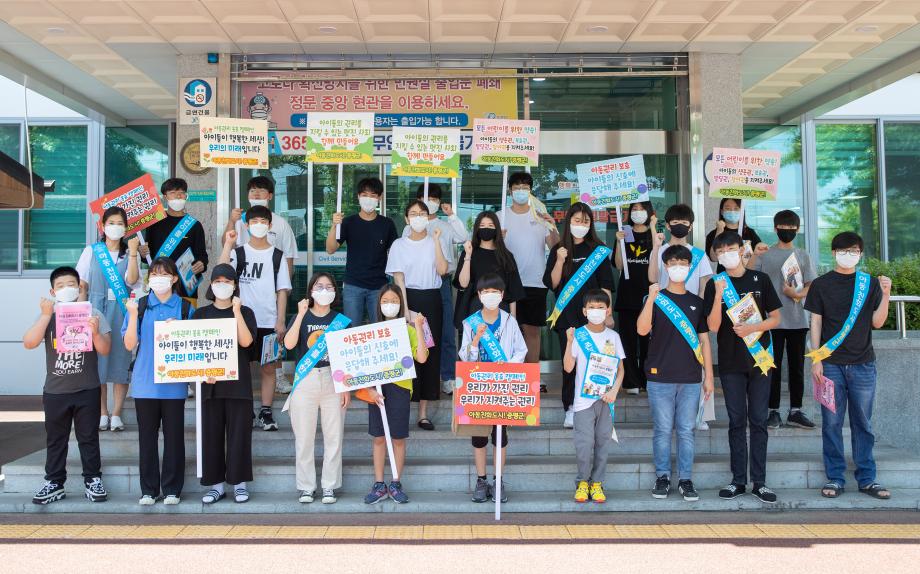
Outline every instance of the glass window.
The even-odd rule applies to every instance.
[[[0,151],[18,161],[20,160],[21,143],[20,124],[0,124]]]
[[[167,125],[140,125],[105,129],[105,154],[104,193],[111,191],[147,173],[153,177],[154,182],[158,186],[169,177],[169,129]]]
[[[1,210],[0,215],[0,271],[18,271],[19,249],[19,210]],[[0,124],[0,151],[17,161],[21,161],[21,128],[19,124]]]
[[[917,224],[920,219],[920,123],[902,123],[884,122],[885,164],[888,234],[888,256],[892,259],[920,253],[920,237],[917,233]]]
[[[878,198],[877,171],[876,124],[834,123],[817,123],[816,128],[816,154],[819,254],[819,264],[826,269],[832,265],[830,246],[833,236],[844,231],[856,231],[864,239],[866,256],[876,258],[880,256],[877,202]]]
[[[23,260],[24,269],[50,269],[63,265],[74,265],[86,243],[87,183],[87,126],[83,125],[68,126],[30,126],[33,170],[45,179],[55,180],[55,191],[46,196],[44,208],[23,212],[25,230]]]

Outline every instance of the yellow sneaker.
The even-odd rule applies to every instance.
[[[575,502],[582,503],[588,502],[589,497],[589,489],[587,481],[579,481],[574,497]]]
[[[606,503],[606,496],[603,490],[602,483],[598,482],[593,482],[590,487],[590,496],[593,502],[598,503]]]

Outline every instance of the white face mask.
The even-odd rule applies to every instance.
[[[594,325],[598,325],[603,324],[606,319],[607,313],[606,309],[587,309],[587,318],[590,323]]]
[[[585,237],[588,233],[590,229],[590,226],[570,225],[570,231],[573,237],[581,239]]]
[[[386,318],[391,319],[397,317],[400,310],[400,304],[396,303],[382,303],[380,307],[382,315]]]
[[[375,211],[379,202],[378,198],[365,196],[359,196],[359,204],[362,211],[369,213]]]
[[[172,287],[172,278],[164,276],[154,276],[149,278],[149,287],[156,295],[163,295],[171,291]]]
[[[740,253],[735,250],[718,255],[718,261],[724,268],[729,270],[737,268],[740,264]]]
[[[233,284],[220,282],[221,283],[211,283],[211,289],[216,299],[223,300],[231,299],[235,291],[235,287]]]
[[[489,310],[493,310],[497,308],[500,304],[503,297],[503,293],[487,292],[479,295],[480,301],[485,308]]]
[[[429,199],[429,200],[425,202],[429,210],[429,214],[436,214],[440,207],[440,201],[434,200]]]
[[[250,199],[250,205],[254,207],[255,206],[259,206],[268,207],[269,200],[267,199]]]
[[[409,224],[411,228],[414,232],[419,233],[426,230],[429,221],[427,217],[422,216],[409,217]]]
[[[648,218],[648,214],[647,211],[641,210],[637,210],[630,213],[630,217],[631,221],[635,224],[645,224]]]
[[[106,237],[111,240],[115,241],[119,240],[124,237],[126,229],[124,225],[116,224],[107,224],[104,228],[104,232]]]
[[[860,260],[860,256],[856,256],[846,253],[839,252],[835,254],[835,259],[837,264],[841,267],[846,269],[850,269],[855,268],[858,264]]]
[[[249,225],[249,234],[257,238],[262,238],[266,236],[269,229],[269,225],[261,223],[254,223]]]
[[[179,212],[183,211],[185,207],[186,203],[186,199],[171,199],[166,202],[170,210]]]
[[[322,291],[311,291],[311,297],[315,303],[325,306],[326,305],[330,305],[335,299],[336,295],[334,291]]]
[[[690,270],[689,266],[683,265],[675,265],[667,268],[668,275],[671,282],[682,282],[686,281]]]
[[[55,300],[59,303],[68,303],[76,301],[78,299],[80,292],[78,287],[65,287],[60,289],[55,290]]]

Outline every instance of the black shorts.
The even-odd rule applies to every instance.
[[[262,354],[263,342],[264,337],[275,332],[275,329],[263,328],[258,328],[252,344],[249,349],[251,362],[260,362]],[[279,345],[283,345],[282,341],[279,340]]]
[[[473,448],[484,448],[488,445],[489,437],[474,436],[470,438]],[[502,448],[507,448],[509,438],[508,436],[509,426],[503,426],[502,433],[502,439],[501,444]],[[491,434],[491,441],[494,448],[496,441],[497,427],[493,426]]]
[[[409,390],[394,384],[387,384],[382,386],[384,398],[384,407],[386,411],[391,439],[407,439],[409,434],[410,402],[411,394]],[[374,437],[384,437],[385,435],[380,409],[376,404],[368,404],[368,433]]]
[[[538,287],[524,287],[525,293],[525,298],[516,302],[516,320],[521,325],[528,325],[540,327],[546,325],[547,309],[547,289]]]

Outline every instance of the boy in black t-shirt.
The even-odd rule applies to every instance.
[[[660,289],[659,283],[652,283],[637,323],[637,331],[640,336],[650,335],[648,356],[645,363],[647,380],[647,390],[654,427],[653,454],[657,477],[653,494],[654,498],[666,498],[670,490],[672,430],[677,429],[678,458],[678,491],[687,502],[700,499],[691,479],[694,450],[694,432],[700,401],[701,388],[707,399],[711,396],[713,389],[712,359],[703,299],[686,289],[685,280],[689,274],[692,254],[685,245],[672,245],[665,250],[662,257],[669,277],[668,288],[660,294],[663,299],[656,305]],[[688,330],[682,333],[680,326]]]
[[[831,246],[836,262],[835,269],[814,280],[807,296],[804,308],[811,312],[811,339],[812,377],[818,385],[827,379],[833,382],[836,413],[822,406],[822,425],[823,455],[827,481],[821,492],[824,497],[835,498],[844,491],[846,465],[842,429],[845,415],[849,412],[856,480],[860,491],[878,499],[890,499],[891,492],[876,482],[876,464],[873,453],[875,439],[871,424],[871,414],[875,395],[877,375],[871,330],[883,327],[888,315],[891,280],[883,275],[876,279],[856,269],[863,252],[863,240],[857,233],[845,232],[834,236]],[[853,308],[854,320],[849,330],[845,326],[855,299],[859,308]]]
[[[767,274],[746,269],[742,263],[743,243],[740,236],[733,232],[725,232],[714,238],[713,249],[726,271],[715,276],[706,287],[704,297],[710,331],[717,332],[719,373],[729,418],[729,440],[732,477],[732,482],[718,493],[721,499],[733,499],[745,492],[748,478],[748,451],[746,426],[750,434],[750,477],[753,484],[752,494],[763,502],[775,503],[777,498],[775,493],[765,485],[768,434],[767,423],[770,392],[770,370],[773,366],[771,336],[769,331],[779,325],[782,305]],[[727,310],[742,307],[749,301],[737,303],[750,293],[762,320],[743,318],[735,325],[729,316]]]
[[[98,367],[98,355],[108,355],[110,348],[110,326],[104,316],[94,309],[88,322],[94,350],[83,352],[57,352],[55,304],[76,302],[80,296],[80,277],[73,267],[58,267],[50,275],[52,301],[43,297],[40,301],[41,316],[23,336],[23,344],[26,349],[34,349],[44,341],[47,371],[43,392],[43,408],[45,417],[46,443],[45,483],[36,493],[32,500],[34,504],[44,505],[65,498],[66,462],[71,428],[78,442],[83,468],[85,495],[92,502],[106,501],[107,494],[102,482],[98,423],[101,409]]]

